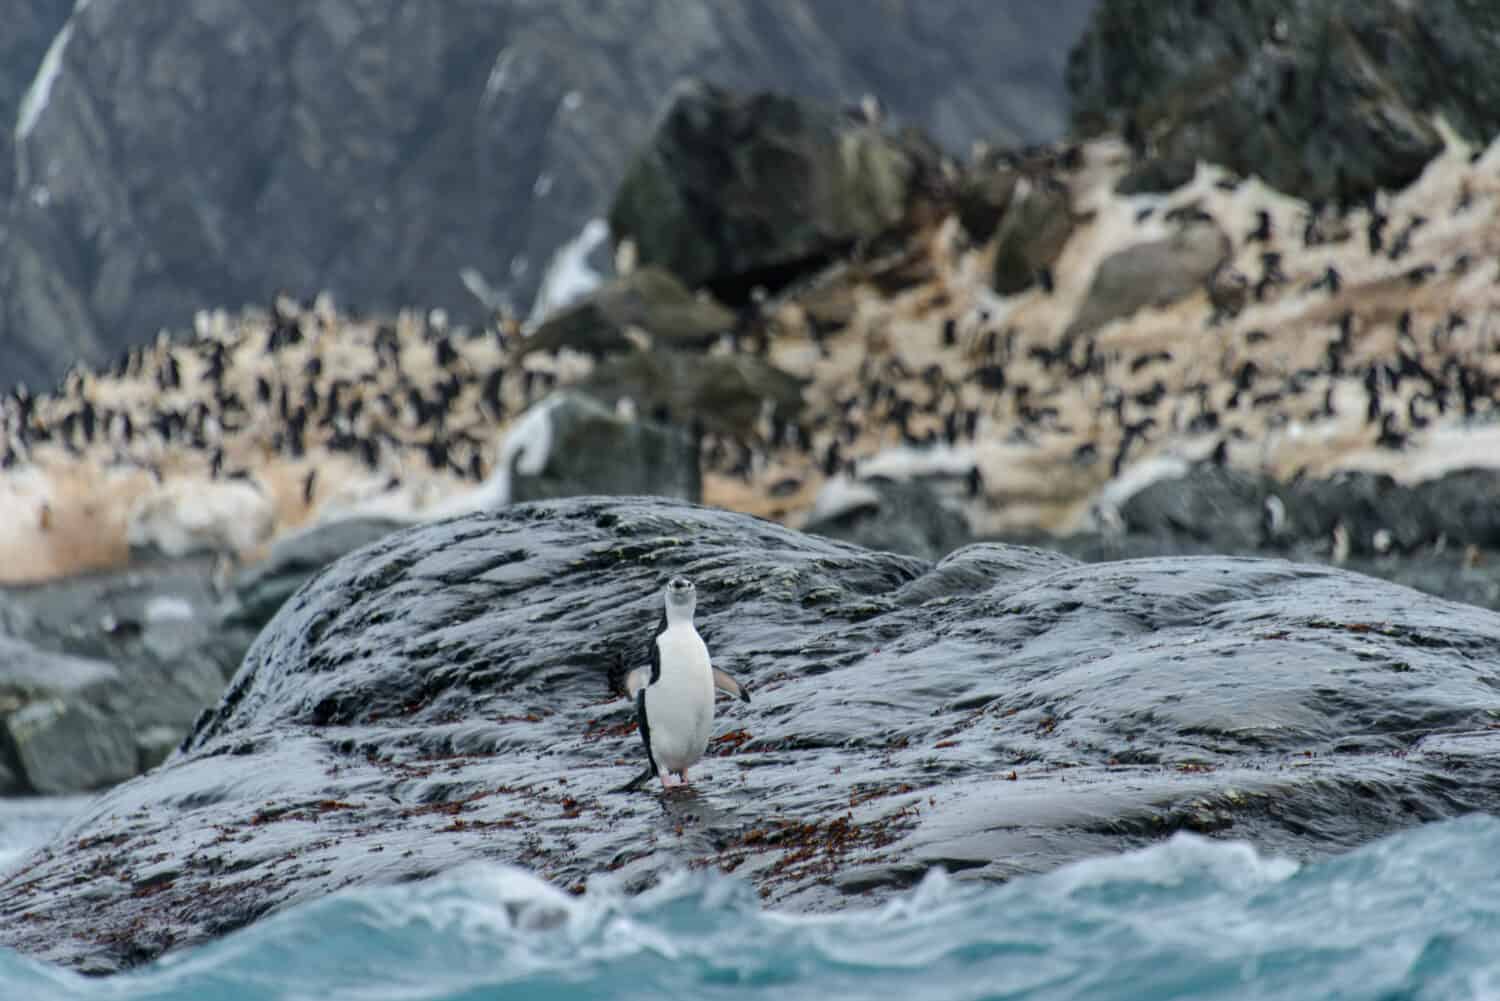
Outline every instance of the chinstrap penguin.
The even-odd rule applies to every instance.
[[[619,791],[632,791],[654,776],[659,776],[664,788],[687,783],[687,770],[703,757],[711,733],[716,688],[747,702],[751,699],[748,688],[711,664],[709,653],[693,622],[697,596],[693,583],[682,577],[673,577],[664,591],[664,613],[650,647],[651,664],[633,669],[625,675],[623,687],[635,704],[638,724],[648,761],[646,770]]]

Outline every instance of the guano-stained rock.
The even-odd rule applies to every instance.
[[[1072,335],[1086,334],[1114,320],[1129,316],[1144,308],[1165,306],[1206,287],[1210,277],[1229,252],[1230,244],[1226,235],[1212,223],[1193,223],[1185,226],[1166,237],[1142,243],[1117,252],[1099,263],[1088,291],[1069,329]]]

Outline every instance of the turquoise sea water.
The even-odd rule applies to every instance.
[[[88,796],[68,796],[64,797],[0,798],[0,874],[33,847],[44,842],[69,818],[92,798]],[[0,992],[0,999],[6,999],[6,995]]]
[[[1087,861],[1003,886],[973,886],[936,874],[889,906],[814,917],[763,909],[749,886],[730,878],[687,873],[633,899],[599,884],[582,898],[570,897],[521,870],[495,866],[468,868],[426,883],[361,889],[289,910],[224,939],[118,977],[93,981],[0,949],[0,998],[142,1001],[146,999],[341,999],[636,998],[900,999],[1057,998],[1459,998],[1500,996],[1500,819],[1473,817],[1412,830],[1327,861],[1303,865],[1260,855],[1248,845],[1181,835],[1144,851]]]

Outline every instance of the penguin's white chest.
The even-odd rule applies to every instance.
[[[711,664],[705,644],[691,624],[672,625],[657,637],[661,668],[659,680],[644,690],[652,754],[660,768],[668,772],[676,772],[688,768],[703,757],[711,731],[714,712],[714,689]]]

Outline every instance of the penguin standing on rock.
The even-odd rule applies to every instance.
[[[687,782],[687,769],[702,759],[711,733],[716,687],[748,703],[750,691],[724,672],[712,666],[707,648],[693,624],[696,598],[695,585],[684,577],[673,577],[664,591],[664,614],[650,648],[651,664],[627,672],[622,685],[634,702],[639,729],[648,758],[647,769],[618,791],[632,791],[655,775],[660,777],[664,788]],[[675,774],[677,783],[668,780]]]

